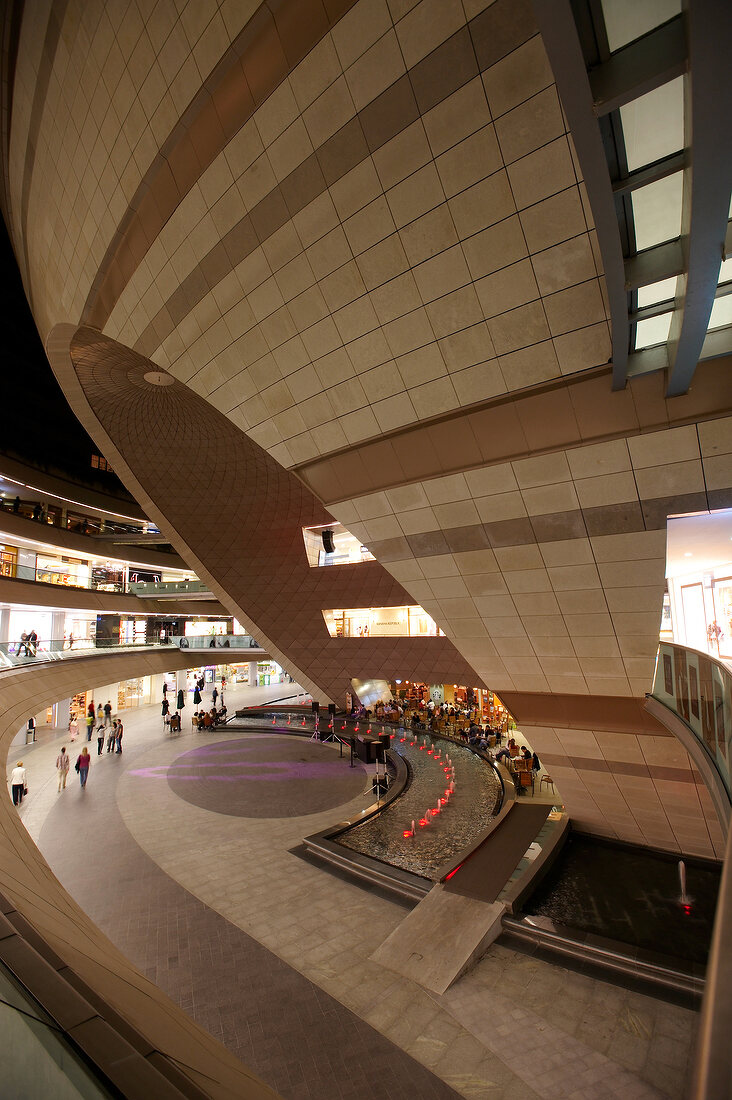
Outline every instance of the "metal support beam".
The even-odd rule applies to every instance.
[[[673,352],[667,391],[668,398],[686,393],[704,346],[710,315],[716,292],[727,233],[732,179],[732,113],[724,90],[728,81],[729,45],[732,40],[732,3],[715,0],[695,0],[688,8],[690,72],[689,88],[691,117],[686,119],[687,129],[693,138],[692,165],[687,171],[685,190],[690,186],[690,202],[684,202],[684,223],[682,230],[687,262],[686,289],[683,314],[678,332],[672,331]]]
[[[629,336],[623,255],[608,166],[598,124],[593,112],[593,98],[577,30],[569,0],[533,0],[534,12],[554,75],[564,111],[568,120],[587,191],[603,263],[608,299],[612,337],[613,389],[617,390],[625,387]]]
[[[641,375],[666,370],[668,363],[668,349],[666,343],[657,346],[630,353],[627,374],[629,378],[637,377]]]
[[[625,287],[627,291],[668,278],[680,275],[685,270],[683,250],[680,239],[672,241],[647,249],[625,260]]]
[[[611,55],[608,61],[592,70],[589,75],[596,116],[600,117],[649,92],[684,73],[687,65],[687,53],[684,17],[680,15]]]
[[[614,195],[623,195],[683,170],[688,166],[689,160],[687,150],[682,150],[636,170],[624,178],[614,180],[612,186]]]

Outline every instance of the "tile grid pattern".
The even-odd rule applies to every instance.
[[[321,611],[333,607],[389,607],[411,602],[402,586],[377,562],[323,569],[309,568],[301,528],[330,522],[331,516],[302,484],[221,414],[179,382],[160,387],[144,379],[151,363],[91,329],[79,329],[70,342],[52,343],[51,356],[81,419],[106,452],[114,455],[114,468],[125,476],[149,515],[183,552],[183,557],[246,628],[316,699],[344,704],[353,678],[426,677],[432,682],[476,683],[476,673],[446,637],[330,638]],[[72,384],[84,392],[72,394]]]
[[[106,331],[154,358],[211,400],[287,466],[400,425],[547,378],[607,362],[609,340],[591,233],[556,91],[528,8],[500,0],[465,23],[461,4],[420,3],[399,19],[382,4],[358,4],[344,17],[237,134],[173,214],[123,292]]]

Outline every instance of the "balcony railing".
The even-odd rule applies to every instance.
[[[653,685],[652,696],[677,715],[692,732],[713,762],[732,802],[732,784],[730,772],[730,754],[732,747],[732,675],[725,665],[707,654],[672,643],[662,642],[659,647]]]
[[[211,591],[206,583],[197,579],[192,580],[151,582],[130,582],[128,586],[129,593],[144,598],[158,597],[162,598],[179,595],[205,595],[212,597]]]
[[[676,644],[663,642],[659,647],[652,696],[675,714],[694,735],[713,764],[731,801],[730,756],[732,745],[732,675],[725,665],[708,655]],[[732,830],[729,829],[725,862],[717,905],[711,950],[707,966],[704,998],[698,1038],[695,1078],[691,1094],[694,1100],[714,1100],[729,1095],[732,1078],[732,1046],[729,1040],[732,1024],[732,985],[729,980],[732,951]]]
[[[262,648],[258,642],[250,635],[209,634],[201,636],[184,636],[170,635],[170,644],[182,649],[194,649],[198,650],[220,648],[243,650],[253,650],[260,654]]]
[[[90,655],[100,651],[109,652],[123,652],[132,649],[170,647],[170,642],[138,640],[122,643],[113,639],[75,639],[70,645],[67,637],[59,639],[39,639],[34,642],[27,640],[0,643],[0,668],[23,667],[39,662],[55,661],[84,654]]]

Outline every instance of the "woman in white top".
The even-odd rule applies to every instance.
[[[11,782],[13,802],[15,806],[20,806],[26,786],[26,771],[23,765],[22,761],[18,761],[16,766],[11,773]]]

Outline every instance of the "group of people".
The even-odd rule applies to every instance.
[[[215,728],[221,723],[226,721],[227,710],[224,705],[218,712],[215,706],[209,711],[195,711],[192,720],[193,727],[197,729],[204,728],[208,729]]]
[[[29,633],[23,632],[17,650],[17,656],[23,655],[34,658],[37,652],[38,638],[35,630],[31,629]]]

